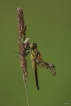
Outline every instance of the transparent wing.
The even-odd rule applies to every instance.
[[[54,77],[56,74],[56,68],[54,64],[48,63],[44,61],[43,61],[42,57],[40,53],[39,52],[36,59],[36,63],[40,66],[39,67],[43,68],[47,68],[51,73]]]
[[[40,53],[38,51],[38,54],[36,58],[36,63],[40,66],[38,67],[45,68],[46,68],[46,66],[44,62]]]

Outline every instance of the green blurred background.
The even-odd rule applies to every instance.
[[[24,83],[22,79],[22,73],[20,65],[20,61],[18,57],[20,55],[12,53],[15,51],[18,51],[17,39],[18,33],[17,12],[17,7],[19,7],[23,8],[25,17],[25,24],[27,24],[27,37],[31,37],[31,42],[33,41],[37,43],[38,44],[38,48],[42,55],[44,60],[48,62],[54,63],[56,66],[56,70],[57,74],[54,78],[46,69],[42,69],[38,67],[38,72],[40,88],[40,91],[37,90],[35,84],[32,67],[31,66],[30,56],[27,57],[28,63],[28,75],[27,84],[30,106],[64,106],[67,102],[70,106],[71,104],[71,48],[70,50],[71,42],[71,0],[17,0],[19,1],[11,0],[5,0],[7,1],[2,0],[1,2],[0,0],[0,106],[27,106],[25,91]]]

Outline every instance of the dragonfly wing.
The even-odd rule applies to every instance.
[[[39,90],[39,85],[38,80],[37,67],[37,63],[34,61],[32,61],[32,67],[34,72],[34,76],[37,89]]]
[[[40,61],[37,59],[36,58],[36,62],[40,68],[45,68],[45,66],[44,62]]]
[[[48,63],[45,62],[46,68],[50,71],[53,76],[57,75],[56,74],[56,68],[54,64]]]
[[[39,66],[40,68],[44,68],[45,66],[44,62],[41,55],[39,51],[38,50],[36,58],[36,62]]]

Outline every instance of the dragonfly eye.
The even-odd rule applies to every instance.
[[[35,43],[33,43],[33,47],[37,48],[37,44]]]
[[[32,42],[30,46],[31,49],[37,48],[37,44],[33,42]]]

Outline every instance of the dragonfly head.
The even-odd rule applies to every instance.
[[[30,45],[30,48],[33,49],[37,48],[37,44],[34,42],[33,41]]]

